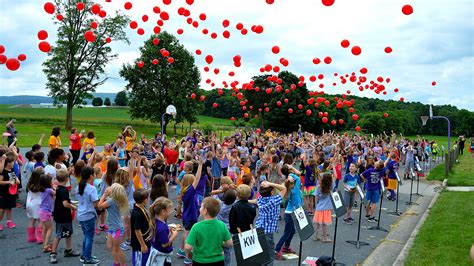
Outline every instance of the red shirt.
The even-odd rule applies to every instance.
[[[165,148],[164,151],[164,156],[168,165],[173,164],[175,164],[177,161],[179,156],[178,151],[174,150],[171,150],[167,148]]]
[[[81,150],[81,138],[79,134],[77,133],[75,134],[71,134],[69,140],[70,138],[70,150]]]

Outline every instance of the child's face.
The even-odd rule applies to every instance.
[[[163,212],[162,213],[165,219],[169,219],[167,218],[172,214],[173,210],[172,206],[170,206],[166,209],[161,211]]]
[[[350,172],[353,173],[356,171],[356,166],[353,164],[351,164],[349,168]]]
[[[207,210],[203,205],[202,203],[199,212],[200,210],[200,216],[204,217],[208,213]]]

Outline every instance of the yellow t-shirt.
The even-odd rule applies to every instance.
[[[50,149],[59,148],[60,148],[61,144],[60,136],[56,137],[53,135],[51,135],[49,139],[48,146],[49,144]]]
[[[85,138],[85,140],[83,142],[83,147],[86,147],[88,144],[92,147],[90,148],[94,148],[96,146],[96,142],[95,139]]]
[[[126,151],[131,151],[133,147],[133,138],[129,137],[127,137],[125,138],[126,146]]]

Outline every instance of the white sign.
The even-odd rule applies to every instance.
[[[396,177],[398,182],[401,182],[398,172],[395,172]]]
[[[177,111],[175,106],[173,105],[169,105],[166,109],[166,113],[172,115],[172,114],[176,114],[176,110]]]
[[[382,191],[383,194],[385,192],[385,188],[384,184],[383,179],[380,180]]]
[[[338,192],[334,192],[332,193],[331,194],[331,195],[333,199],[335,207],[335,209],[338,209],[342,207],[343,205],[339,195]]]
[[[243,258],[244,260],[251,257],[256,255],[262,253],[263,251],[259,242],[258,238],[258,234],[255,228],[250,230],[246,231],[238,234],[239,239]]]
[[[294,211],[294,212],[297,219],[298,221],[299,227],[302,231],[308,224],[308,222],[304,211],[302,207],[299,208]]]
[[[360,186],[357,184],[356,187],[358,192],[361,199],[362,200],[364,200],[365,196]]]

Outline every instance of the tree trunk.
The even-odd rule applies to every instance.
[[[175,122],[173,127],[174,131],[174,135],[177,135],[177,123]]]
[[[66,130],[71,130],[72,126],[72,117],[73,109],[73,105],[69,103],[67,103],[67,109],[66,126]]]

